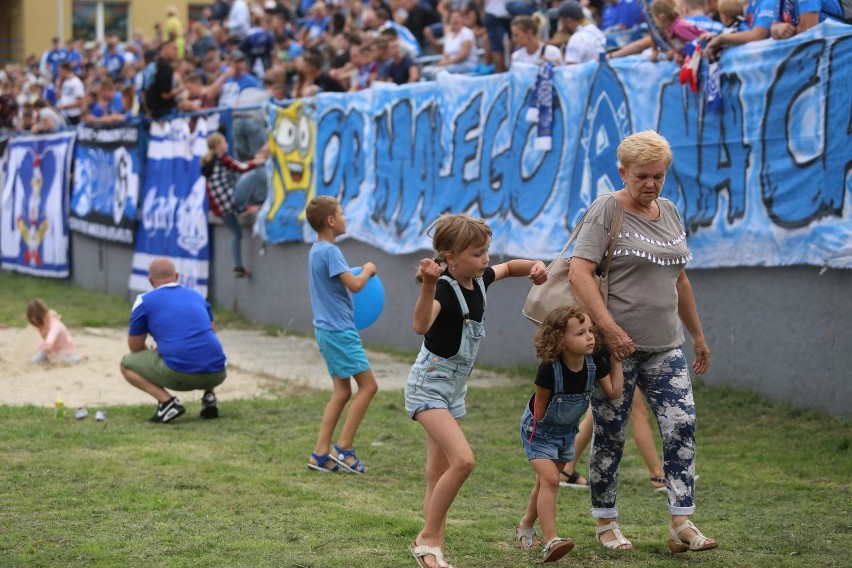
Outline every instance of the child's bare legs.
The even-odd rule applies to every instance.
[[[633,428],[634,439],[652,479],[652,485],[655,489],[665,487],[665,476],[662,463],[660,459],[648,418],[648,413],[642,391],[637,387],[632,405],[630,418]],[[655,481],[657,479],[664,481]]]
[[[556,505],[559,482],[559,474],[565,466],[565,462],[556,462],[546,459],[534,459],[529,461],[536,472],[536,482],[531,494],[527,510],[519,525],[520,529],[531,528],[538,517],[542,530],[543,542],[548,542],[558,536],[556,532]]]
[[[337,445],[344,450],[353,449],[356,432],[378,388],[372,369],[367,370],[353,376],[358,389],[350,404]],[[357,458],[353,456],[347,456],[344,462],[351,466]],[[332,435],[330,432],[329,437],[329,444]],[[325,451],[328,453],[328,446]]]
[[[575,456],[574,460],[565,464],[563,472],[567,477],[576,471],[576,467],[583,453],[590,443],[592,436],[592,412],[587,411],[579,426],[579,429],[575,437]],[[587,482],[586,478],[580,475],[576,479],[575,483],[581,485]]]
[[[459,425],[447,409],[430,409],[417,413],[416,418],[426,432],[426,452],[427,456],[426,471],[427,484],[424,502],[424,527],[415,540],[415,544],[443,548],[447,513],[461,487],[472,472],[475,462],[472,450]],[[437,566],[437,562],[433,555],[426,555],[423,560],[430,566]]]
[[[319,456],[325,456],[329,454],[333,433],[345,406],[351,397],[351,379],[347,377],[346,379],[340,379],[335,377],[333,379],[333,392],[325,408],[322,418],[316,444],[314,449],[314,453]],[[311,456],[310,462],[316,465],[316,460]],[[327,463],[329,468],[334,466],[333,461]]]

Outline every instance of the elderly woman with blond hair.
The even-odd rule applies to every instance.
[[[618,147],[619,170],[625,188],[594,200],[579,234],[570,264],[569,278],[577,300],[597,325],[612,356],[622,361],[624,372],[624,397],[611,400],[597,387],[592,394],[594,433],[590,470],[593,515],[597,520],[596,538],[607,548],[629,550],[634,547],[621,533],[616,505],[618,475],[635,387],[640,386],[657,419],[661,432],[670,519],[668,546],[672,552],[699,551],[717,547],[715,540],[705,537],[689,519],[694,512],[695,410],[687,362],[681,347],[684,342],[683,325],[690,333],[695,359],[691,368],[699,375],[709,368],[710,355],[685,267],[691,257],[679,214],[673,202],[659,196],[673,157],[669,143],[654,131],[643,131],[625,138]],[[610,229],[618,201],[623,209],[622,229],[618,232],[609,275],[609,297],[605,305],[594,275],[608,248]]]

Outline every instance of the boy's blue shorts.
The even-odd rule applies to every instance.
[[[321,353],[325,361],[329,373],[333,378],[346,379],[370,369],[370,365],[357,330],[353,329],[338,331],[328,331],[315,328],[315,336]]]

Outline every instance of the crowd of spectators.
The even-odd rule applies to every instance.
[[[657,0],[659,10],[643,10],[642,0],[548,0],[289,0],[217,0],[199,21],[184,23],[175,8],[168,9],[149,37],[140,29],[123,45],[114,34],[103,43],[70,39],[63,45],[59,38],[39,57],[32,55],[22,64],[6,64],[0,73],[0,130],[7,131],[49,132],[82,122],[92,124],[117,123],[139,115],[158,119],[179,111],[199,111],[214,107],[255,105],[271,98],[277,100],[314,95],[319,92],[359,91],[381,84],[400,84],[432,79],[442,72],[477,74],[503,71],[514,63],[570,64],[638,53],[656,48],[647,26],[654,25],[675,45],[685,33],[691,38],[699,32],[709,51],[766,38],[787,39],[828,18],[844,21],[841,0],[806,0],[782,2],[771,0]],[[250,113],[240,129],[257,136]]]

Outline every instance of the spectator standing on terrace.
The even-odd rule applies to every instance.
[[[176,43],[178,54],[178,58],[182,59],[186,53],[186,43],[184,36],[183,24],[178,15],[177,7],[171,6],[166,9],[166,19],[163,28],[163,41],[173,39]]]
[[[49,74],[55,79],[59,73],[59,65],[70,57],[68,49],[62,47],[60,41],[60,37],[53,37],[52,42],[52,48],[43,54],[40,63],[40,70],[43,76]]]
[[[119,39],[117,35],[113,34],[107,38],[107,48],[103,54],[103,58],[100,63],[112,77],[114,79],[119,79],[126,60],[125,54],[119,49]]]
[[[297,34],[297,40],[307,49],[321,45],[324,41],[331,22],[331,18],[328,14],[324,2],[318,2],[309,7],[307,20]]]
[[[450,73],[469,73],[474,69],[477,63],[477,56],[475,48],[475,37],[472,30],[463,25],[462,15],[460,11],[453,11],[450,15],[448,28],[445,32],[442,58],[434,65],[430,65],[423,69],[423,78],[429,80],[433,79],[438,72],[443,71]]]
[[[563,58],[565,64],[577,64],[599,60],[600,54],[606,51],[606,37],[602,31],[587,19],[585,13],[580,4],[571,0],[567,0],[558,7],[558,15],[563,29],[571,34],[569,39],[565,46]]]
[[[253,26],[240,44],[239,49],[246,55],[248,68],[256,77],[262,77],[266,70],[270,69],[272,62],[272,56],[275,49],[275,40],[272,34],[268,29],[269,25],[268,19],[264,17],[253,16]]]
[[[717,35],[706,44],[706,52],[711,55],[723,47],[729,45],[740,45],[768,38],[776,12],[777,0],[749,0],[745,10],[745,19],[750,28],[746,31],[742,31]]]
[[[155,72],[150,85],[145,93],[145,101],[148,111],[152,118],[159,119],[168,115],[175,110],[177,103],[176,96],[179,90],[174,86],[174,71],[173,64],[177,58],[177,48],[174,41],[166,41],[160,47],[160,55],[156,63]]]
[[[557,46],[544,44],[537,36],[538,27],[534,19],[529,16],[517,16],[512,21],[511,27],[513,44],[519,48],[512,55],[512,65],[519,63],[538,65],[549,61],[555,65],[561,65],[562,57]]]
[[[61,112],[68,124],[73,125],[79,124],[81,117],[84,104],[85,90],[83,82],[74,74],[70,63],[64,60],[59,66],[60,83],[59,96],[56,109]]]
[[[227,20],[226,27],[228,32],[231,36],[235,36],[241,39],[247,34],[251,26],[250,13],[248,6],[245,0],[232,0],[230,9]]]
[[[437,12],[432,9],[430,5],[421,3],[416,0],[399,0],[398,7],[394,14],[394,20],[399,24],[404,26],[409,30],[420,45],[424,45],[426,41],[424,34],[424,29],[435,24],[440,24],[441,19]]]
[[[500,73],[506,71],[506,51],[505,42],[509,41],[511,33],[511,20],[508,12],[506,8],[507,0],[484,0],[485,24],[491,55],[491,59],[495,67],[495,72]]]

